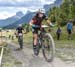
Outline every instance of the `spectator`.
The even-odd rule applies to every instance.
[[[59,26],[56,32],[57,36],[57,40],[61,39],[60,38],[61,32],[61,30]]]
[[[68,36],[68,40],[71,39],[72,39],[72,34],[73,26],[72,21],[69,21],[67,24],[67,28]]]

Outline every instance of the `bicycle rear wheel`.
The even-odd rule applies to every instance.
[[[49,62],[53,61],[55,52],[55,46],[54,41],[51,35],[47,33],[46,33],[43,38],[42,45],[42,47],[43,55],[46,61]]]
[[[23,48],[23,36],[19,36],[18,39],[18,43],[19,41],[20,48]]]

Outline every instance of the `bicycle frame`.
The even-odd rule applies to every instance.
[[[43,53],[43,55],[47,62],[49,62],[53,61],[54,56],[55,52],[55,46],[54,41],[52,37],[49,33],[47,33],[45,29],[45,28],[48,26],[44,27],[39,31],[41,32],[38,32],[38,47],[41,46]],[[45,53],[45,49],[48,47],[46,45],[46,48],[44,42],[46,37],[47,36],[50,38],[49,41],[51,40],[51,46],[52,50],[51,51],[49,51],[53,53],[49,55],[50,57],[50,58],[47,57]],[[38,48],[39,50],[41,49],[39,48]],[[48,46],[50,46],[49,44]],[[50,55],[51,55],[52,56],[50,56]]]
[[[38,44],[42,46],[42,43],[43,39],[42,39],[44,34],[46,33],[45,29],[43,27],[40,31],[40,33],[38,33],[38,39],[40,40],[40,44]]]

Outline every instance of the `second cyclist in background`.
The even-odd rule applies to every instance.
[[[16,35],[18,38],[18,40],[20,48],[17,49],[23,49],[23,30],[24,30],[22,26],[22,24],[19,24],[16,30]]]

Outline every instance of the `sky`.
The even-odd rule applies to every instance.
[[[16,15],[16,12],[22,11],[25,15],[28,10],[34,12],[38,10],[39,8],[43,8],[44,5],[48,4],[52,4],[57,0],[0,0],[0,19],[5,19],[12,16]]]

